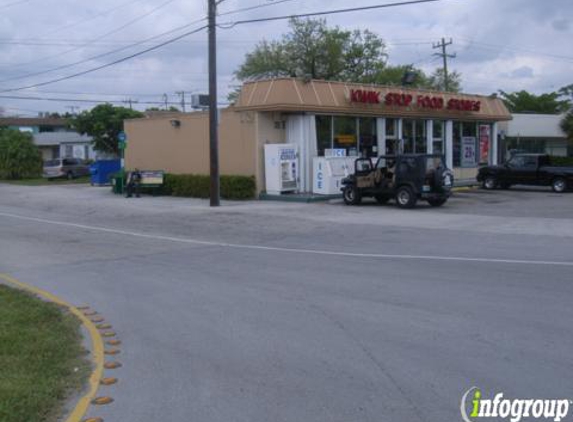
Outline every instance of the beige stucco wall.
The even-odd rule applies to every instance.
[[[152,169],[161,170],[175,174],[209,174],[209,158],[208,113],[191,113],[175,116],[127,120],[124,125],[128,141],[128,146],[125,152],[126,168]],[[220,174],[225,175],[256,175],[256,166],[253,156],[256,140],[255,120],[245,118],[246,112],[238,113],[228,109],[220,111],[219,150]],[[174,127],[170,122],[174,119],[180,120],[180,127]]]

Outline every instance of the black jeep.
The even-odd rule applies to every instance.
[[[430,205],[437,207],[445,204],[451,193],[451,189],[453,185],[453,174],[446,166],[442,155],[416,154],[406,154],[393,156],[379,156],[375,166],[370,158],[360,158],[355,161],[355,173],[342,180],[342,189],[344,202],[349,205],[358,205],[363,197],[373,197],[382,205],[395,197],[398,206],[402,208],[411,208],[415,206],[418,199],[427,200]]]

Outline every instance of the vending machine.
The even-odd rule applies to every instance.
[[[335,156],[327,156],[323,157],[315,157],[313,160],[313,194],[334,195],[341,193],[341,181],[354,172],[354,163],[357,157]]]
[[[298,191],[299,181],[299,177],[298,154],[296,144],[267,144],[264,146],[265,160],[265,170],[266,192],[269,194],[281,194],[287,192],[294,192]]]

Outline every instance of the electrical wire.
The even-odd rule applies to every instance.
[[[70,79],[90,73],[121,63],[179,40],[185,37],[198,32],[208,27],[206,25],[195,30],[185,33],[154,46],[133,54],[119,59],[103,65],[80,72],[51,80],[35,84],[14,88],[0,90],[0,93],[11,92],[39,87],[59,82]],[[304,17],[352,12],[376,9],[402,6],[425,3],[436,2],[441,0],[412,0],[401,2],[343,9],[309,13],[296,15],[271,17],[238,21],[232,24],[229,28],[242,24],[252,23],[266,21],[271,21],[288,19],[296,17]]]
[[[31,85],[20,87],[0,90],[0,93],[11,92],[44,86],[81,76],[118,64],[139,56],[151,51],[158,49],[164,46],[175,42],[188,36],[199,32],[207,28],[207,25],[201,27],[170,39],[154,46],[130,55],[102,65],[80,72],[55,79]]]
[[[342,9],[338,9],[327,11],[306,13],[302,14],[296,14],[262,18],[250,19],[216,25],[223,29],[230,29],[238,25],[253,23],[290,19],[295,18],[318,16],[343,13],[354,12],[377,9],[395,7],[417,4],[442,1],[440,0],[410,0],[412,1],[407,1],[375,5]]]
[[[14,6],[21,4],[26,3],[32,0],[20,0],[14,2],[2,5],[0,5],[0,10],[1,10]]]
[[[21,64],[17,64],[10,67],[20,67],[38,63],[48,60],[52,58],[62,56],[78,50],[88,45],[93,42],[95,42],[114,34],[142,20],[176,0],[167,0],[151,10],[137,17],[114,29],[88,41],[83,45],[76,47],[70,49],[56,55],[52,55],[43,57],[30,62],[28,62]],[[0,81],[0,83],[7,81],[21,79],[31,75],[29,74],[7,79]],[[39,74],[38,72],[33,75]]]
[[[113,50],[93,56],[71,63],[40,71],[17,76],[15,77],[5,79],[0,81],[0,83],[16,80],[24,79],[32,76],[36,76],[72,67],[108,56],[113,54],[118,53],[151,41],[155,40],[164,36],[184,29],[206,20],[207,19],[203,18],[155,36],[150,37],[135,43]]]

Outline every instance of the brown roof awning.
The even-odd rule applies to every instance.
[[[307,81],[293,78],[281,78],[275,79],[244,83],[234,108],[238,111],[261,111],[306,112],[353,115],[374,115],[382,117],[424,118],[493,121],[511,120],[511,115],[501,100],[495,97],[450,93],[436,91],[412,89],[397,87],[316,80]]]

